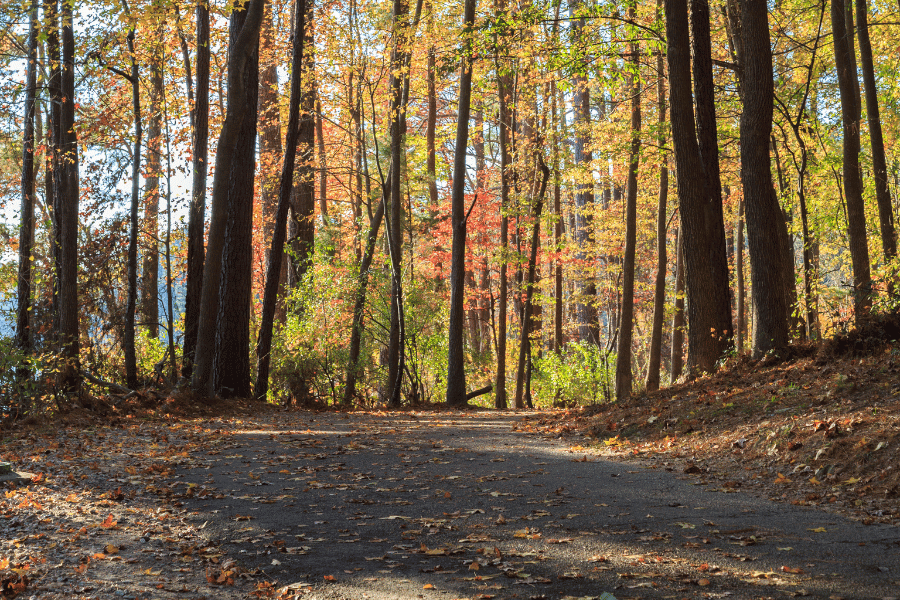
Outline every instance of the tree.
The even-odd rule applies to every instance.
[[[193,372],[194,354],[199,327],[200,305],[205,260],[204,227],[206,207],[209,121],[210,57],[210,33],[209,10],[206,0],[197,0],[195,12],[196,18],[196,101],[191,108],[192,138],[192,184],[188,227],[184,333],[182,371],[183,377],[190,378]]]
[[[472,85],[472,28],[474,24],[476,0],[466,0],[464,7],[464,22],[463,26],[464,44],[460,68],[459,104],[452,188],[452,224],[453,232],[450,288],[451,292],[448,332],[448,367],[446,401],[449,406],[462,406],[466,404],[466,391],[463,338],[465,310],[465,256],[467,215],[465,207],[465,182]]]
[[[657,108],[658,126],[657,141],[660,148],[659,185],[657,212],[657,267],[654,290],[654,305],[651,329],[651,334],[647,373],[645,384],[647,391],[655,391],[659,389],[663,323],[665,315],[665,296],[667,265],[667,224],[668,170],[666,144],[666,108],[665,67],[663,55],[659,51],[656,64],[658,73],[657,88]],[[657,0],[657,13],[662,16],[662,0]]]
[[[249,354],[250,350],[250,302],[252,294],[252,223],[256,161],[257,110],[259,73],[258,34],[245,70],[246,88],[245,114],[236,141],[236,147],[232,158],[228,199],[228,209],[222,253],[222,272],[215,333],[215,359],[212,389],[221,396],[249,397],[251,393]],[[244,24],[246,11],[233,14],[231,35],[233,40],[237,39]]]
[[[277,298],[281,281],[281,263],[284,259],[284,251],[288,211],[291,201],[296,153],[298,148],[301,99],[303,92],[304,52],[306,37],[307,0],[297,0],[295,7],[295,24],[293,40],[291,82],[285,150],[279,186],[278,200],[272,225],[273,236],[266,269],[266,279],[259,333],[256,349],[257,360],[254,396],[257,400],[264,401],[268,393],[272,338]]]
[[[774,97],[773,66],[769,34],[767,5],[761,0],[743,0],[741,10],[744,104],[741,120],[741,169],[751,270],[752,298],[755,317],[753,323],[753,356],[759,357],[772,350],[781,349],[788,344],[790,308],[788,302],[787,286],[794,284],[785,277],[784,263],[788,258],[781,242],[778,221],[782,219],[772,179],[769,139],[771,134]]]
[[[869,33],[867,0],[856,0],[856,11],[857,31],[866,102],[866,110],[872,154],[873,170],[882,244],[885,262],[893,260],[897,253],[897,235],[895,227],[887,171],[884,139],[881,122],[877,87],[874,71],[874,61]],[[893,289],[894,282],[889,281],[890,289]]]
[[[254,60],[257,55],[258,38],[265,0],[251,0],[246,10],[232,12],[232,21],[239,18],[243,26],[239,27],[235,24],[228,64],[228,78],[226,114],[217,146],[216,164],[211,201],[211,216],[198,321],[198,334],[192,382],[192,387],[199,392],[212,394],[214,360],[217,346],[216,323],[220,302],[220,285],[222,273],[224,243],[228,218],[232,167],[246,169],[246,164],[238,165],[232,162],[237,155],[236,148],[244,120],[250,109],[248,91]],[[250,298],[245,298],[231,301],[246,302]],[[243,12],[247,13],[245,17],[238,17]]]
[[[24,354],[30,354],[32,347],[31,315],[32,309],[32,252],[34,239],[35,167],[35,127],[38,54],[38,0],[31,0],[29,14],[29,31],[27,44],[24,113],[22,144],[21,202],[17,283],[16,340],[16,347]],[[17,377],[22,381],[32,376],[28,364],[22,364],[17,371]]]
[[[831,0],[831,14],[834,43],[835,63],[839,88],[843,131],[843,184],[846,203],[847,233],[852,264],[855,314],[857,320],[866,316],[871,308],[872,285],[866,231],[863,191],[859,161],[861,108],[852,30],[848,29],[847,17],[853,14],[846,9],[844,0]]]
[[[589,341],[595,344],[599,343],[596,309],[593,303],[596,295],[596,287],[593,281],[592,262],[588,257],[587,249],[592,239],[592,235],[593,175],[590,171],[590,166],[593,156],[590,147],[590,92],[588,80],[583,71],[586,67],[582,66],[573,78],[574,140],[574,161],[579,170],[575,196],[575,239],[578,250],[576,258],[583,272],[579,282],[579,295],[576,308],[579,336],[581,340]],[[582,0],[578,0],[570,4],[570,16],[572,20],[573,40],[585,62],[587,39],[584,32],[585,26],[584,4]]]
[[[637,190],[640,153],[641,108],[640,63],[640,49],[637,41],[633,40],[630,45],[632,60],[630,76],[631,114],[631,139],[625,210],[626,231],[625,236],[625,249],[623,259],[622,297],[620,313],[620,322],[617,353],[616,382],[616,396],[619,401],[628,398],[632,390],[632,349],[634,322],[634,312],[635,262],[637,227]],[[633,21],[635,14],[634,4],[629,9],[629,16]]]
[[[697,139],[691,94],[690,49],[688,31],[687,7],[685,0],[666,0],[667,59],[669,76],[672,135],[675,153],[680,217],[684,248],[684,263],[688,297],[688,358],[690,371],[712,371],[727,345],[731,333],[727,284],[727,264],[723,244],[720,249],[716,241],[723,224],[715,219],[716,209],[709,204],[716,201],[710,194],[712,187],[708,182],[709,175],[702,159]],[[719,253],[726,266],[726,280],[719,280],[719,270],[713,263],[719,261]],[[723,313],[728,316],[727,323],[722,317]]]

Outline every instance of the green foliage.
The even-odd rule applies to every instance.
[[[595,404],[604,401],[609,401],[612,395],[616,355],[606,353],[597,345],[586,342],[574,342],[566,345],[561,353],[545,352],[543,356],[534,360],[533,385],[533,398],[536,406]]]
[[[298,402],[324,402],[339,403],[343,390],[344,378],[349,355],[347,344],[350,307],[346,301],[355,282],[345,271],[330,263],[317,264],[310,269],[307,275],[292,291],[285,301],[287,314],[284,324],[277,325],[273,340],[270,395],[270,400],[294,398]],[[322,281],[329,281],[331,285],[320,285]]]
[[[16,346],[12,337],[1,337],[0,342],[0,421],[28,416],[45,412],[53,406],[52,387],[55,361],[54,356],[47,354],[29,355]],[[24,367],[31,376],[21,377],[19,372]]]

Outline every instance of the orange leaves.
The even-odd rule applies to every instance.
[[[334,576],[330,575],[326,575],[322,578],[327,582],[335,582],[336,580],[336,578]]]
[[[206,573],[207,582],[213,585],[218,585],[229,586],[234,585],[234,577],[237,573],[232,562],[228,564],[223,566],[219,572],[214,571],[207,568]]]
[[[781,570],[786,573],[796,574],[800,574],[804,573],[803,569],[796,567],[781,566]]]
[[[118,522],[113,519],[112,515],[108,515],[104,521],[102,522],[100,526],[105,529],[112,529],[117,527]]]

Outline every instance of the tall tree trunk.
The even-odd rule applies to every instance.
[[[403,171],[403,137],[402,124],[404,76],[402,72],[406,62],[407,26],[409,7],[407,0],[393,0],[393,31],[395,43],[391,59],[390,102],[390,130],[391,144],[390,196],[391,202],[387,226],[388,236],[388,246],[391,264],[391,311],[388,353],[388,378],[385,386],[390,404],[395,407],[400,405],[405,356],[405,342],[403,322],[402,259],[403,217],[401,187]]]
[[[594,276],[593,262],[588,251],[592,240],[593,178],[590,167],[593,157],[590,147],[590,92],[588,79],[583,74],[576,74],[573,79],[574,139],[574,161],[578,170],[575,198],[576,227],[575,225],[576,259],[580,269],[579,286],[579,296],[576,307],[579,340],[599,344],[599,333],[597,329],[597,311],[595,303],[596,286],[593,280]],[[581,55],[580,59],[586,62],[587,46],[588,42],[584,33],[585,23],[583,0],[577,0],[570,5],[570,17],[572,18],[573,42]]]
[[[742,7],[744,107],[741,119],[741,170],[745,207],[747,214],[747,230],[751,268],[752,298],[755,314],[753,332],[753,356],[757,357],[786,346],[789,340],[790,310],[786,289],[788,285],[784,263],[787,259],[778,224],[782,218],[772,180],[769,138],[771,134],[774,98],[773,65],[769,34],[767,5],[760,0],[743,0]]]
[[[657,57],[657,70],[659,74],[657,85],[658,143],[660,148],[659,187],[657,214],[657,268],[654,292],[654,305],[647,375],[645,386],[647,391],[655,391],[659,389],[663,323],[665,314],[665,296],[667,265],[667,210],[668,188],[668,158],[666,150],[666,109],[665,68],[663,55],[659,53]],[[657,12],[662,13],[662,0],[657,0]]]
[[[135,36],[135,26],[128,32],[127,43],[131,59],[131,70],[129,78],[132,89],[132,95],[134,130],[134,138],[132,162],[132,178],[129,235],[129,241],[127,255],[127,275],[128,283],[125,325],[123,340],[125,359],[126,385],[133,390],[138,387],[135,342],[135,320],[138,290],[137,274],[140,188],[142,138],[143,132],[141,114],[139,69],[136,59],[134,42]]]
[[[206,0],[198,0],[195,7],[197,56],[196,61],[196,100],[191,110],[193,127],[192,136],[192,185],[188,220],[187,265],[185,291],[185,307],[182,376],[188,378],[192,377],[195,351],[199,326],[200,304],[204,271],[205,246],[204,241],[207,183],[207,173],[209,122],[210,59],[209,39],[210,35],[209,9]]]
[[[29,32],[27,45],[25,93],[22,152],[21,193],[21,204],[17,282],[16,346],[21,353],[27,355],[32,352],[31,312],[32,308],[32,270],[31,266],[34,235],[35,173],[35,134],[37,71],[38,26],[38,0],[31,0],[29,14]],[[17,368],[17,377],[21,382],[31,377],[30,367],[23,362]],[[20,402],[19,409],[26,408]]]
[[[344,404],[351,405],[356,395],[356,384],[359,373],[359,362],[363,329],[363,320],[369,274],[377,243],[379,229],[385,213],[385,201],[379,203],[371,222],[367,236],[366,248],[360,264],[358,288],[355,296],[347,370],[345,380]],[[383,197],[387,198],[387,191],[383,189]]]
[[[686,0],[668,0],[666,4],[667,46],[672,132],[675,153],[679,202],[684,248],[684,264],[688,295],[689,327],[688,344],[689,366],[692,372],[698,371],[707,372],[714,370],[716,362],[725,350],[730,334],[730,304],[728,296],[727,263],[724,246],[724,225],[713,218],[715,208],[711,207],[710,188],[697,140],[691,94],[690,53]],[[714,263],[720,259],[725,265],[724,280],[720,279],[720,270]],[[723,242],[720,247],[717,242],[721,232]]]
[[[709,371],[717,359],[732,343],[733,330],[729,292],[729,271],[726,252],[721,179],[720,174],[710,33],[710,13],[708,0],[690,0],[690,16],[694,91],[696,107],[697,140],[705,181],[707,198],[703,206],[704,235],[706,239],[708,259],[706,278],[710,278],[715,284],[706,290],[711,293],[707,307],[709,326],[701,331],[689,331],[688,367],[692,370],[699,368],[704,371]],[[698,344],[691,341],[697,335],[710,339],[715,345],[702,352],[709,354],[702,357],[692,358]],[[688,276],[688,291],[689,295],[692,279]],[[706,346],[705,341],[698,341],[701,346]]]
[[[61,12],[61,79],[62,103],[59,126],[61,145],[60,177],[55,184],[55,191],[58,199],[59,239],[59,336],[61,353],[65,360],[60,385],[63,392],[69,394],[77,393],[80,388],[78,285],[77,279],[78,261],[79,162],[75,122],[75,54],[73,0],[63,0]]]
[[[192,386],[197,392],[212,393],[213,369],[216,350],[216,333],[222,273],[225,232],[230,210],[229,202],[233,161],[239,154],[236,150],[237,142],[243,131],[243,121],[250,118],[249,75],[255,74],[259,34],[265,0],[251,0],[246,10],[233,14],[232,18],[241,18],[243,24],[231,46],[228,64],[227,109],[217,148],[211,204],[211,215],[199,314],[198,332]],[[246,304],[244,295],[235,303]],[[253,87],[254,100],[257,90]],[[245,164],[238,169],[247,169]],[[253,118],[255,130],[255,113]]]
[[[53,265],[52,326],[53,344],[58,346],[59,321],[60,263],[60,236],[59,191],[58,184],[61,180],[61,164],[62,138],[60,126],[62,107],[62,96],[59,18],[59,0],[43,0],[44,19],[47,24],[46,39],[46,50],[49,74],[47,83],[48,91],[48,112],[47,125],[49,145],[47,155],[45,179],[46,203],[50,211],[52,220],[50,251]]]
[[[744,257],[744,199],[742,198],[739,203],[735,235],[735,261],[737,296],[736,302],[737,322],[737,348],[738,354],[743,354],[747,327],[746,319],[745,298]]]
[[[847,30],[847,16],[853,14],[846,10],[844,0],[831,0],[831,14],[834,40],[835,62],[840,93],[843,130],[843,179],[848,225],[847,229],[854,281],[854,307],[857,321],[866,316],[871,307],[872,284],[866,234],[865,211],[859,159],[860,147],[860,133],[859,128],[861,117],[860,98],[852,31]]]
[[[860,56],[865,92],[867,117],[871,144],[876,196],[879,213],[879,218],[882,247],[886,263],[894,259],[897,253],[897,237],[888,182],[884,142],[881,123],[876,81],[874,72],[873,55],[869,33],[867,0],[856,0],[856,16]],[[891,279],[888,283],[891,293],[896,283]]]
[[[315,96],[312,82],[315,68],[314,39],[314,0],[306,0],[305,4],[304,61],[303,67],[306,77],[300,101],[300,114],[297,156],[297,176],[294,180],[293,205],[293,226],[297,232],[293,237],[292,248],[293,260],[289,279],[292,287],[298,285],[306,274],[311,264],[315,246],[315,170],[314,163],[315,141]]]
[[[500,183],[501,191],[499,256],[500,260],[497,306],[497,358],[495,384],[495,409],[506,409],[508,405],[506,383],[507,321],[508,297],[508,274],[509,220],[507,211],[510,204],[511,172],[511,149],[512,117],[510,107],[513,91],[513,80],[505,65],[497,60],[495,65],[498,95],[500,163]],[[507,8],[506,0],[495,0],[495,12],[506,16]]]
[[[532,212],[533,222],[530,249],[528,260],[527,274],[525,278],[525,298],[522,309],[521,318],[521,330],[515,396],[515,406],[518,410],[526,407],[533,408],[530,387],[530,380],[531,346],[531,335],[534,327],[533,312],[533,302],[536,279],[537,257],[540,237],[541,215],[546,189],[550,174],[550,170],[545,164],[540,150],[535,150],[537,162],[541,172],[541,182],[534,208]]]
[[[267,3],[260,32],[260,74],[258,100],[259,118],[259,147],[262,242],[265,247],[265,259],[266,271],[271,260],[269,243],[273,238],[280,187],[280,180],[278,167],[282,159],[282,138],[279,99],[279,85],[277,68],[281,57],[277,55],[272,6]]]
[[[278,201],[273,220],[272,245],[269,253],[259,333],[256,349],[257,359],[254,398],[264,401],[268,393],[269,370],[271,359],[271,347],[277,300],[282,282],[282,262],[285,258],[284,251],[288,211],[291,201],[295,161],[299,135],[300,108],[303,85],[302,81],[304,48],[306,40],[304,35],[307,15],[306,0],[297,0],[295,7],[290,98],[284,158],[279,185]]]
[[[256,146],[259,70],[258,35],[245,70],[246,113],[241,125],[231,165],[228,211],[222,253],[222,266],[221,287],[216,325],[215,354],[213,377],[213,390],[222,397],[249,397],[251,393],[250,362],[250,301],[252,290],[252,231],[256,160]],[[236,40],[245,25],[246,11],[241,11],[232,18],[232,40]]]
[[[145,184],[143,226],[143,251],[141,286],[141,318],[150,338],[159,338],[159,211],[162,144],[162,102],[165,92],[163,80],[165,15],[153,15],[159,20],[156,28],[150,65],[150,90],[149,103],[150,112],[148,122],[147,140],[148,150]]]
[[[563,273],[562,262],[557,254],[562,251],[563,221],[561,202],[561,159],[559,149],[560,145],[561,133],[557,86],[555,78],[551,82],[551,113],[553,137],[552,155],[554,160],[552,166],[554,179],[553,196],[553,213],[555,218],[553,236],[554,241],[553,250],[557,257],[553,260],[554,286],[554,326],[553,349],[557,354],[561,353],[564,341],[563,332],[564,305],[563,298]]]
[[[470,37],[475,18],[476,0],[465,0],[463,29],[464,33],[463,50],[460,69],[458,116],[451,197],[452,209],[452,228],[453,232],[451,253],[450,312],[448,331],[448,366],[446,400],[448,406],[462,406],[466,404],[466,388],[463,337],[463,330],[465,295],[465,253],[467,220],[465,194],[466,169],[472,85],[472,41]]]
[[[631,112],[631,144],[626,196],[625,218],[626,222],[625,247],[623,263],[622,294],[617,354],[616,379],[616,396],[619,401],[629,397],[632,391],[633,380],[632,365],[632,347],[634,323],[634,291],[637,215],[637,199],[638,171],[640,158],[641,100],[639,75],[640,67],[639,45],[636,40],[630,43],[634,73],[630,76]],[[629,17],[633,20],[635,11],[633,5],[629,10]]]
[[[328,224],[329,220],[329,216],[327,198],[327,168],[323,121],[322,106],[317,84],[314,91],[315,99],[315,118],[316,136],[318,156],[318,175],[319,183],[318,187],[319,201],[319,210],[324,224]]]
[[[683,366],[683,343],[685,323],[684,305],[685,301],[684,245],[683,230],[679,221],[676,243],[676,261],[674,303],[674,310],[672,326],[670,370],[670,385],[675,383],[682,376]]]

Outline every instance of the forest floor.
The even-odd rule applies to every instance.
[[[185,393],[169,397],[148,391],[117,408],[97,402],[92,411],[74,411],[52,422],[0,433],[0,458],[36,475],[32,484],[0,488],[0,597],[28,599],[224,599],[241,598],[542,600],[600,598],[605,591],[617,598],[871,598],[896,600],[900,593],[900,489],[900,349],[894,344],[843,340],[818,348],[800,348],[793,359],[779,363],[744,359],[711,376],[617,404],[556,411],[522,412],[420,410],[343,413],[284,410],[250,404],[208,404]]]

